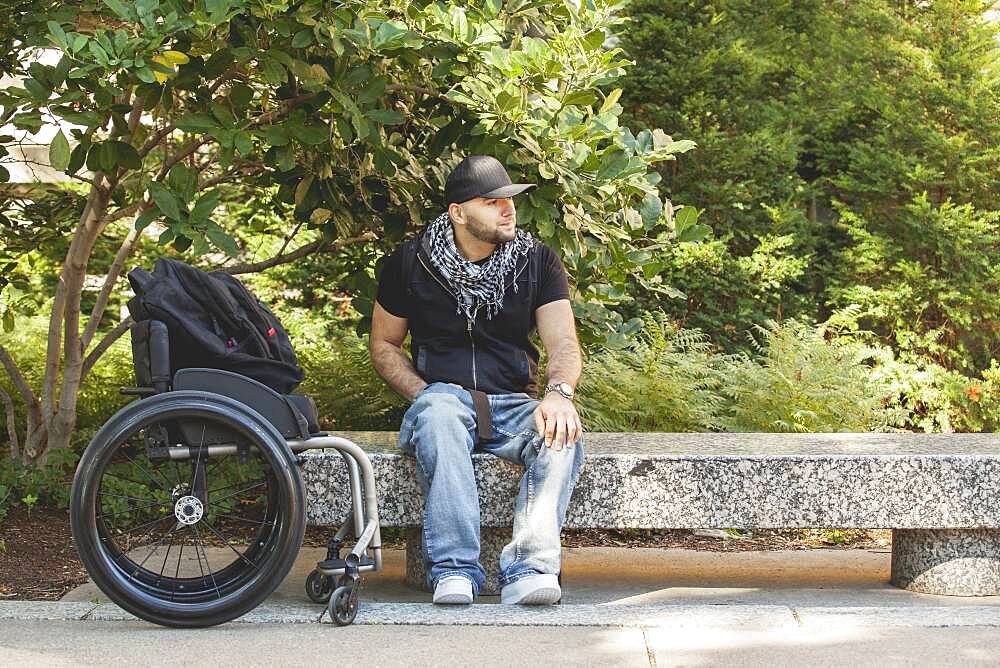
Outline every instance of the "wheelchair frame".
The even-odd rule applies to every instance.
[[[164,395],[203,399],[220,412],[230,405],[234,411],[268,422],[273,427],[268,442],[275,442],[279,433],[294,465],[289,467],[294,482],[301,491],[301,532],[305,525],[305,498],[300,471],[303,460],[299,455],[307,450],[336,449],[344,459],[348,474],[351,509],[345,521],[327,544],[327,558],[320,562],[306,580],[306,593],[313,602],[326,603],[332,622],[341,626],[352,623],[357,613],[361,573],[381,571],[383,567],[380,530],[374,473],[370,459],[361,447],[348,439],[319,432],[315,424],[315,406],[311,399],[298,395],[283,395],[245,376],[215,369],[182,369],[171,375],[166,325],[157,321],[143,321],[132,325],[133,360],[135,364],[137,387],[120,389],[123,394],[140,396],[139,401],[128,404],[101,429],[87,448],[96,452],[108,446],[98,440],[104,430],[130,410],[137,415],[147,397]],[[146,443],[146,455],[153,451],[157,459],[176,462],[194,459],[195,477],[201,462],[229,455],[245,456],[248,452],[261,454],[257,445],[202,442],[199,446],[168,444],[158,447]],[[91,499],[98,483],[86,479],[84,468],[85,452],[74,479],[71,497],[71,517],[77,544],[89,537],[94,527],[85,523],[96,517],[93,507],[87,510],[84,499]],[[228,621],[244,613],[229,614],[223,609],[209,621],[148,615],[143,618],[162,625],[189,627],[207,626]],[[101,582],[113,580],[112,574],[90,572],[91,576],[110,598],[119,604],[128,595],[105,589]],[[344,558],[340,558],[342,544],[353,531],[355,544]],[[92,559],[98,566],[84,562],[88,569],[109,568],[106,557]],[[268,571],[259,576],[273,581],[267,596],[279,585]],[[142,617],[142,606],[136,603],[128,608]],[[277,559],[291,568],[287,552]],[[305,415],[298,409],[312,406],[311,415]],[[149,420],[160,414],[155,412],[145,416]],[[207,491],[202,499],[210,507]],[[171,534],[182,524],[179,518]],[[255,594],[259,598],[264,588],[258,588]],[[331,587],[336,577],[338,588]],[[189,494],[197,496],[197,487]],[[179,425],[186,418],[176,418]]]

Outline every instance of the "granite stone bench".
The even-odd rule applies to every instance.
[[[568,509],[566,528],[632,528],[655,529],[706,528],[863,528],[892,529],[891,584],[924,593],[970,596],[1000,595],[1000,441],[991,434],[839,433],[805,434],[737,433],[588,433],[584,435],[585,462]],[[415,459],[396,450],[396,432],[341,432],[369,452],[375,470],[381,526],[407,527],[407,582],[424,589],[424,567],[420,544],[423,498],[415,473]],[[499,553],[511,534],[514,502],[523,468],[493,456],[476,453],[473,457],[481,504],[481,561],[488,575],[483,594],[497,593]],[[304,453],[303,475],[308,493],[308,523],[315,525],[342,524],[349,510],[348,479],[344,461],[335,452]]]

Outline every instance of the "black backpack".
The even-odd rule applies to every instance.
[[[298,364],[287,333],[272,312],[253,295],[239,280],[224,272],[207,273],[179,261],[167,258],[158,258],[152,273],[138,267],[128,273],[128,279],[136,295],[127,304],[134,321],[159,320],[166,324],[169,336],[171,375],[179,369],[197,367],[224,369],[250,377],[283,394],[289,394],[301,381],[305,373]]]

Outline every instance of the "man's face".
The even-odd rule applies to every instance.
[[[498,244],[513,240],[516,235],[516,212],[512,198],[492,199],[478,197],[461,204],[464,215],[467,230],[473,237],[487,243]]]

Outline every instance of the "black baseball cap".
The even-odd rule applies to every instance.
[[[457,165],[447,178],[445,186],[445,204],[460,203],[479,197],[490,198],[508,198],[535,188],[536,184],[523,183],[513,184],[503,165],[493,156],[473,155],[465,158]]]

